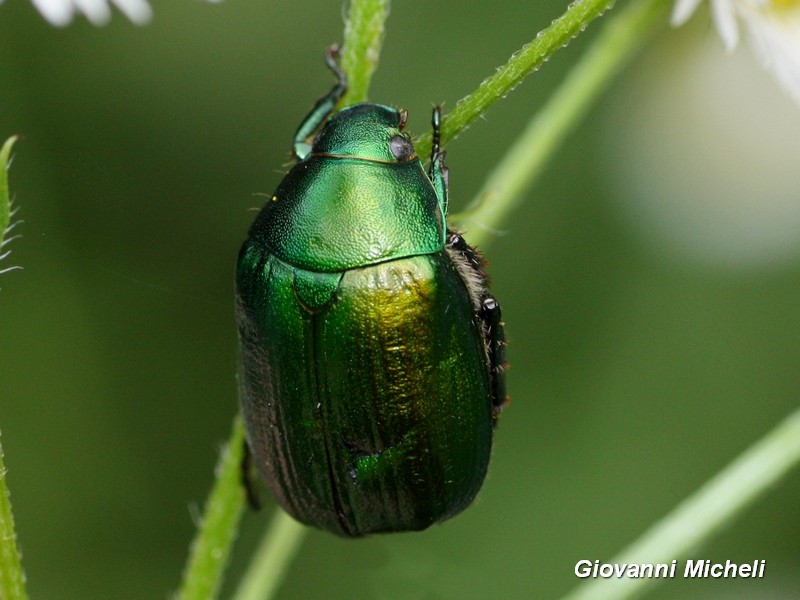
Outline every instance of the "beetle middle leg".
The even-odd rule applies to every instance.
[[[449,171],[445,165],[445,159],[446,153],[440,149],[441,106],[437,106],[433,109],[431,122],[433,130],[433,137],[428,175],[436,193],[443,218],[447,216],[449,189]]]
[[[480,254],[464,240],[460,234],[448,230],[446,249],[462,279],[471,298],[475,315],[481,324],[491,382],[491,394],[493,410],[493,416],[495,420],[504,406],[508,404],[504,372],[507,366],[506,359],[506,340],[499,302],[489,293],[487,277],[484,268],[484,261]]]

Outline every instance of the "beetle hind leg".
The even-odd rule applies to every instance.
[[[257,476],[254,472],[254,467],[253,456],[248,443],[244,440],[242,459],[240,467],[242,484],[244,488],[248,504],[252,510],[257,511],[261,510],[262,504],[261,499],[256,489]]]
[[[506,390],[505,379],[505,370],[507,366],[506,357],[506,344],[504,330],[504,324],[501,317],[500,305],[494,297],[487,294],[482,301],[482,305],[479,315],[483,324],[486,335],[485,341],[487,347],[488,359],[492,383],[492,393],[493,415],[495,421],[501,411],[509,402]]]

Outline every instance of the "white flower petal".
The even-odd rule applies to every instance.
[[[700,4],[701,0],[677,0],[672,13],[670,21],[672,25],[676,27],[684,24],[692,15]]]
[[[715,25],[729,53],[737,46],[739,37],[738,20],[742,21],[746,28],[748,36],[763,64],[774,72],[780,82],[799,104],[800,102],[800,2],[795,0],[710,0]],[[677,0],[674,9],[672,19],[675,24],[683,21],[696,7],[692,0]]]
[[[133,24],[142,25],[148,23],[153,15],[149,0],[31,0],[39,12],[52,24],[60,27],[70,24],[76,12],[82,13],[93,25],[100,26],[107,24],[112,18],[112,6],[116,6]],[[210,3],[218,3],[223,0],[205,0]],[[698,3],[701,0],[690,0]],[[0,0],[1,4],[5,0]]]
[[[738,42],[738,27],[736,22],[734,6],[732,0],[712,0],[712,9],[714,21],[718,31],[725,45],[726,49],[730,52],[735,48]]]
[[[148,0],[31,0],[42,15],[52,24],[60,27],[69,24],[76,13],[81,13],[94,25],[99,26],[106,25],[112,18],[112,6],[116,6],[132,22],[139,25],[149,22],[152,17],[152,10]]]
[[[756,50],[765,66],[773,70],[781,83],[796,100],[800,102],[800,7],[774,10],[745,7],[742,11],[742,16]]]
[[[71,21],[75,10],[70,0],[32,0],[34,5],[42,15],[46,19],[52,24],[56,26],[61,27],[68,25]]]
[[[110,8],[105,0],[72,0],[77,9],[82,12],[91,23],[96,26],[106,25],[111,20],[111,12]]]
[[[800,113],[772,82],[752,53],[741,51],[729,56],[721,52],[718,44],[693,44],[695,52],[691,54],[671,53],[668,47],[660,48],[630,72],[630,89],[617,90],[616,98],[635,98],[637,120],[630,119],[631,102],[609,103],[614,119],[604,128],[605,174],[612,177],[614,197],[626,211],[621,214],[639,228],[642,241],[684,262],[711,265],[716,269],[759,270],[763,273],[775,268],[791,272],[800,262],[800,171],[797,167],[797,133],[800,129]],[[652,77],[653,69],[661,69],[666,56],[676,61],[681,77]],[[665,122],[674,123],[667,137],[659,127]]]

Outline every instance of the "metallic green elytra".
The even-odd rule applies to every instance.
[[[300,521],[343,536],[355,537],[375,532],[420,530],[461,512],[476,496],[487,472],[495,420],[506,398],[503,378],[505,344],[499,306],[488,291],[482,258],[446,225],[448,177],[438,139],[440,112],[434,109],[434,144],[429,171],[425,171],[404,128],[407,113],[391,107],[364,103],[333,111],[347,85],[332,47],[326,61],[339,79],[331,92],[319,100],[297,131],[294,148],[295,163],[256,219],[241,250],[236,273],[237,319],[241,347],[240,400],[251,457],[284,509]]]

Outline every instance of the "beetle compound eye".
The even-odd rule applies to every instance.
[[[395,158],[400,161],[408,160],[414,153],[414,149],[412,144],[405,136],[397,135],[390,139],[390,150]]]

